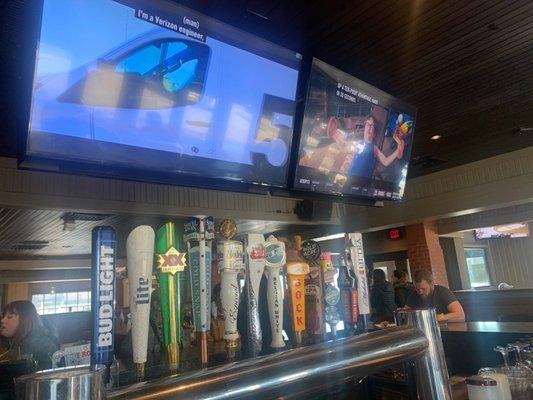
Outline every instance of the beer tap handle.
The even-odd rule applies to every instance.
[[[154,254],[155,232],[150,226],[143,225],[137,227],[129,234],[126,242],[127,256],[127,268],[129,283],[130,301],[130,305],[132,325],[132,344],[133,360],[136,366],[136,378],[138,382],[144,381],[145,376],[144,372],[147,359],[151,291],[151,280],[153,265]]]
[[[283,338],[283,289],[280,275],[280,271],[286,260],[285,244],[270,235],[266,243],[266,271],[268,283],[267,290],[267,298],[271,330],[272,341],[270,346],[276,350],[286,347]]]

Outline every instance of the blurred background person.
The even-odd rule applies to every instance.
[[[393,273],[393,283],[395,295],[395,302],[397,307],[401,308],[405,307],[407,299],[414,292],[414,288],[412,283],[408,281],[408,275],[406,271],[400,270],[395,270]]]
[[[391,283],[386,280],[386,276],[384,271],[380,269],[374,269],[372,273],[372,279],[371,296],[370,298],[372,310],[372,321],[376,323],[383,322],[383,321],[394,322],[394,312],[397,308],[395,302],[394,289]]]
[[[32,302],[25,300],[14,301],[6,305],[3,311],[0,329],[0,333],[5,343],[6,349],[0,356],[0,361],[6,360],[11,361],[26,359],[33,359],[37,364],[37,370],[48,369],[52,367],[52,354],[59,349],[58,339],[54,335],[53,330],[45,327]]]

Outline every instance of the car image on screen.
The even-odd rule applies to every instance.
[[[181,35],[161,28],[151,29],[121,44],[90,63],[63,73],[37,76],[35,82],[31,130],[38,132],[44,132],[176,153],[251,165],[260,153],[270,165],[276,167],[286,164],[289,152],[290,138],[270,137],[266,140],[259,140],[257,136],[264,119],[265,98],[293,100],[295,89],[276,82],[260,74],[275,63],[260,57],[250,57],[242,50],[209,37],[205,43],[189,39]],[[282,75],[287,77],[298,72],[276,63]],[[292,129],[293,115],[281,119],[286,125],[284,129]],[[243,75],[242,68],[259,73]]]

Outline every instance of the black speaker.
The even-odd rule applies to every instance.
[[[329,201],[317,200],[306,200],[299,201],[296,206],[294,211],[297,216],[302,220],[307,221],[325,221],[331,219],[333,203]]]

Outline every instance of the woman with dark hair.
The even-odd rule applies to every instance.
[[[0,355],[0,361],[5,360],[13,361],[17,360],[30,358],[37,362],[38,370],[51,368],[52,364],[51,359],[52,354],[59,349],[57,340],[44,326],[32,302],[26,300],[14,301],[6,305],[3,312],[0,328],[0,335],[8,341],[8,349]]]
[[[372,274],[373,282],[371,290],[371,306],[373,311],[372,316],[373,322],[381,322],[383,321],[394,322],[394,312],[397,308],[395,303],[394,290],[393,286],[386,279],[385,271],[375,268]]]

